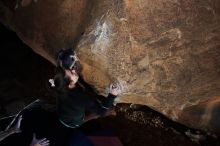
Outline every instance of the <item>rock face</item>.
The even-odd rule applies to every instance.
[[[75,46],[83,31],[87,21],[90,21],[86,19],[92,4],[88,2],[90,0],[79,0],[75,1],[69,0],[38,0],[17,0],[16,4],[14,0],[1,0],[1,5],[0,14],[3,24],[7,25],[17,33],[19,37],[37,53],[46,58],[50,61],[55,64],[54,57],[59,50]],[[9,7],[4,7],[4,4]]]
[[[133,0],[74,0],[76,1],[69,0],[39,0],[28,5],[18,7],[16,10],[9,9],[4,5],[10,5],[2,0],[0,7],[0,18],[3,23],[18,33],[21,39],[30,46],[33,50],[54,63],[55,55],[61,48],[75,47],[80,59],[83,69],[83,76],[87,82],[91,84],[100,94],[105,94],[107,91],[106,87],[112,82],[116,80],[120,81],[124,86],[125,91],[116,102],[134,103],[146,105],[162,113],[168,117],[174,120],[195,128],[220,132],[220,126],[219,122],[220,112],[220,0],[207,1],[201,0],[194,1],[190,0]]]

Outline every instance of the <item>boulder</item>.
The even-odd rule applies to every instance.
[[[16,32],[19,37],[29,46],[36,52],[54,64],[55,64],[55,57],[57,53],[60,49],[70,48],[75,46],[82,33],[87,23],[88,19],[88,13],[91,8],[92,4],[89,0],[78,0],[74,1],[70,0],[27,0],[0,0],[0,18],[1,22]]]
[[[30,2],[25,5],[12,10],[5,7],[6,3],[2,0],[0,7],[0,21],[14,30],[23,41],[27,44],[37,53],[41,55],[53,63],[57,52],[62,48],[66,49],[70,47],[75,48],[83,68],[82,74],[85,80],[100,94],[106,94],[110,83],[117,80],[124,86],[124,92],[115,102],[132,103],[146,105],[175,121],[182,123],[190,127],[220,132],[220,126],[219,122],[220,112],[220,0],[207,1],[199,0],[195,1],[187,0],[111,0],[73,0],[41,0]]]

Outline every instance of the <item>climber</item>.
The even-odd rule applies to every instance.
[[[54,78],[55,91],[58,93],[57,102],[57,110],[59,119],[61,123],[67,127],[71,128],[75,128],[80,126],[82,124],[89,120],[97,118],[101,116],[105,116],[106,114],[113,106],[114,99],[118,96],[117,95],[121,93],[121,88],[120,84],[116,83],[110,85],[110,93],[109,93],[107,98],[102,96],[96,95],[92,93],[78,83],[79,76],[75,70],[71,70],[65,69],[58,67],[57,72]]]

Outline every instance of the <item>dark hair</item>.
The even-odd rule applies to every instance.
[[[65,50],[61,50],[58,52],[57,59],[57,63],[58,67],[61,67],[65,69],[71,69],[70,68],[72,64],[75,60],[71,57],[69,56],[74,55],[76,55],[72,48],[70,48]],[[81,75],[80,74],[82,70],[81,66],[78,60],[77,62],[76,60],[75,64],[72,69],[74,69],[77,73],[77,74]]]
[[[71,55],[74,55],[75,54],[73,50],[70,48],[71,49],[61,50],[59,51],[57,57],[57,63],[59,66],[60,61],[59,63],[60,60],[62,63],[62,67],[66,68],[64,69],[69,69],[69,68],[71,65],[73,61],[72,58],[68,57]]]

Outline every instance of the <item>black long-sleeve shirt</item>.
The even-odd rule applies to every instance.
[[[74,128],[80,126],[84,121],[84,117],[86,112],[94,113],[101,116],[105,115],[106,111],[113,106],[114,98],[115,100],[116,96],[109,94],[107,98],[99,95],[94,96],[94,94],[89,94],[89,91],[85,90],[83,90],[83,88],[78,85],[74,88],[66,92],[58,98],[58,103],[57,101],[58,107],[58,113],[59,119],[61,123],[68,127]]]

